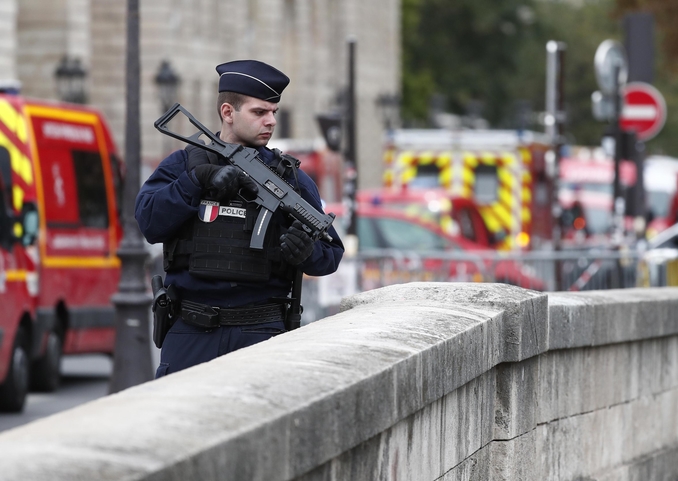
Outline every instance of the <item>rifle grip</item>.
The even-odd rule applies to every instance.
[[[273,214],[270,210],[262,206],[260,209],[254,228],[251,239],[250,245],[250,249],[257,250],[264,250],[264,241],[267,230]]]

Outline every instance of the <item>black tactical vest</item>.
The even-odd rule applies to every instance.
[[[268,281],[272,275],[293,279],[294,269],[282,260],[279,239],[291,222],[280,210],[273,214],[265,238],[263,250],[253,250],[249,248],[252,233],[259,209],[256,203],[237,200],[227,201],[222,203],[210,200],[201,200],[197,216],[185,223],[173,240],[163,243],[163,258],[165,271],[188,269],[189,273],[197,277],[235,282],[251,282]],[[274,150],[279,162],[276,170],[280,176],[295,175],[299,164],[298,160]]]
[[[164,266],[166,271],[188,269],[189,273],[197,277],[237,282],[248,281],[268,281],[272,273],[280,275],[282,270],[279,240],[282,233],[281,225],[286,221],[281,214],[275,213],[265,237],[264,250],[253,250],[249,248],[252,231],[258,212],[256,204],[249,204],[236,200],[224,203],[208,200],[202,200],[196,217],[184,224],[176,237],[163,245]]]

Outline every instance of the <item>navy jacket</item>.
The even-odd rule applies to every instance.
[[[187,172],[188,156],[184,149],[173,153],[161,162],[158,167],[143,185],[136,199],[135,208],[135,216],[141,231],[149,243],[153,244],[170,240],[184,223],[197,214],[201,198],[201,188],[194,177]],[[174,284],[181,298],[214,306],[225,307],[235,307],[253,303],[263,302],[272,297],[286,297],[290,291],[291,281],[275,277],[265,283],[234,283],[197,278],[185,271],[167,272],[165,285]],[[315,242],[312,255],[299,266],[306,275],[319,276],[331,274],[336,270],[344,252],[343,245],[335,229],[331,226],[328,232],[334,238],[331,243],[321,240]],[[301,196],[321,212],[322,208],[318,190],[312,179],[299,168],[297,172]],[[273,154],[268,148],[258,148],[259,152],[267,163],[272,163],[275,159]],[[294,186],[294,179],[287,179]]]

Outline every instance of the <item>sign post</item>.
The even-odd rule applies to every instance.
[[[665,101],[661,93],[651,85],[643,82],[631,82],[622,89],[622,94],[624,99],[623,106],[620,117],[620,126],[623,131],[628,132],[635,132],[638,140],[642,141],[646,141],[656,136],[661,130],[665,124],[667,111]]]

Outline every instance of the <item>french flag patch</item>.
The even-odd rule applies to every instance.
[[[220,204],[217,202],[205,200],[201,200],[198,214],[201,221],[206,222],[213,222],[217,218],[219,211]]]

